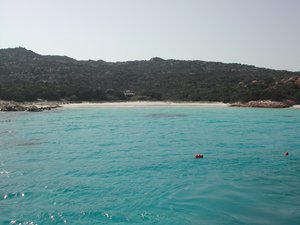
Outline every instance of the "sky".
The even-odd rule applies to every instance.
[[[246,64],[275,69],[295,71],[300,71],[300,0],[42,0],[0,0],[0,48],[24,47],[42,55],[65,55],[80,60],[85,60],[89,59],[110,61],[147,60],[153,57],[160,57],[166,59],[199,60]]]

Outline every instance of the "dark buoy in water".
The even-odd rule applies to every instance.
[[[285,152],[284,155],[287,156],[290,154],[287,152]]]
[[[196,153],[195,158],[203,158],[204,157],[203,154],[197,154]]]

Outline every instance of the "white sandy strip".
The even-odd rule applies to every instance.
[[[300,105],[296,105],[292,106],[292,108],[295,108],[300,109]]]
[[[203,106],[208,107],[208,106],[215,107],[226,107],[229,105],[228,104],[216,102],[214,103],[192,102],[173,102],[153,101],[152,102],[146,101],[137,101],[133,102],[114,102],[94,103],[89,102],[77,103],[63,104],[62,106],[67,108],[84,107],[146,107],[150,106],[152,107],[156,107],[163,106],[161,107],[178,106],[195,106],[199,107]]]

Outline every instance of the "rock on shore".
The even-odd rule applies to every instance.
[[[49,110],[60,107],[60,105],[59,104],[47,103],[49,104],[25,103],[19,103],[12,101],[0,101],[0,111],[23,111],[36,112],[40,112],[45,110]]]
[[[290,101],[276,101],[264,100],[261,100],[257,101],[251,101],[243,103],[241,102],[232,103],[230,106],[235,107],[251,107],[268,108],[286,108],[290,107],[294,105],[294,103]]]

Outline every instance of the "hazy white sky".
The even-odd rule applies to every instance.
[[[66,55],[78,59],[102,59],[106,61],[121,61],[147,59],[156,56],[168,59],[196,59],[210,61],[236,62],[277,69],[285,69],[295,71],[300,71],[300,0],[0,0],[0,48],[16,47],[21,46],[41,54]]]

